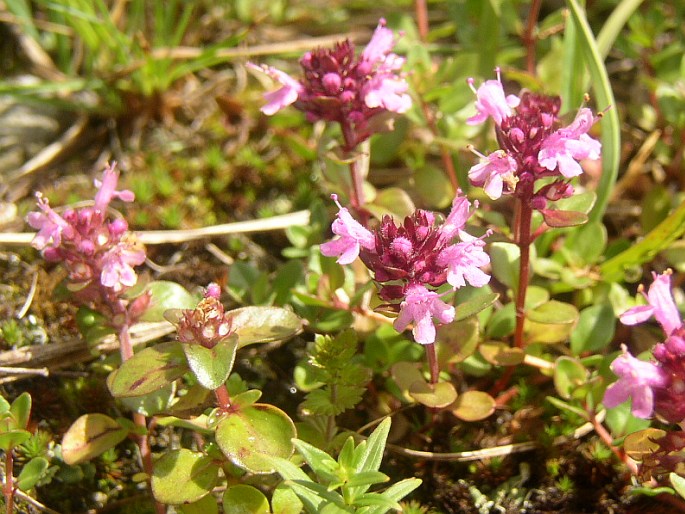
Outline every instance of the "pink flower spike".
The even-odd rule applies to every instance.
[[[337,195],[333,194],[331,197],[339,208],[337,218],[332,225],[332,230],[334,234],[340,236],[339,238],[320,245],[320,249],[322,254],[329,257],[338,256],[337,262],[342,265],[349,264],[355,260],[359,254],[362,247],[369,250],[375,249],[375,238],[373,234],[354,219],[346,208],[342,207],[338,201]]]
[[[504,119],[510,117],[513,113],[512,109],[519,105],[520,99],[514,95],[505,96],[504,90],[501,82],[500,69],[496,68],[497,79],[485,81],[477,90],[473,87],[474,82],[472,78],[468,79],[469,86],[477,94],[476,107],[478,113],[467,120],[467,124],[475,125],[484,122],[490,115],[499,127]]]
[[[267,102],[260,110],[267,115],[272,115],[297,101],[298,97],[305,91],[301,83],[287,74],[273,67],[265,66],[259,66],[249,62],[245,65],[251,69],[265,73],[283,86],[279,89],[265,94],[264,97]]]
[[[441,239],[448,242],[452,240],[465,226],[467,221],[470,217],[469,209],[471,204],[465,196],[461,196],[461,190],[458,190],[452,204],[451,210],[441,228],[440,227]]]
[[[671,271],[669,270],[660,275],[653,274],[654,280],[647,294],[642,293],[648,301],[648,305],[638,306],[630,309],[623,313],[620,317],[621,322],[627,325],[632,325],[641,323],[649,319],[653,315],[662,327],[667,336],[671,336],[675,331],[681,328],[683,323],[680,314],[672,296],[671,289]]]
[[[435,342],[436,334],[436,328],[433,320],[433,316],[442,324],[453,322],[455,315],[455,309],[441,300],[436,292],[430,291],[420,284],[412,284],[407,289],[405,298],[400,307],[400,312],[393,325],[397,331],[402,332],[411,323],[415,324],[412,330],[415,341],[421,344],[430,344]]]
[[[627,351],[626,346],[622,345],[623,354],[617,357],[611,364],[611,369],[619,378],[616,382],[610,385],[605,392],[602,402],[607,408],[612,408],[632,398],[631,412],[638,418],[648,418],[652,415],[654,406],[654,388],[662,388],[668,385],[669,379],[666,373],[658,366],[652,362],[643,361],[634,357]]]
[[[481,158],[481,162],[475,165],[469,170],[468,175],[470,180],[474,185],[483,187],[486,194],[493,200],[500,198],[504,190],[504,184],[507,183],[509,192],[515,189],[518,179],[515,175],[517,168],[517,164],[515,160],[501,149],[486,156],[472,149],[473,152]]]
[[[116,170],[116,162],[112,162],[104,171],[102,181],[95,179],[94,182],[95,186],[99,188],[94,201],[96,210],[100,212],[105,212],[109,204],[113,198],[118,198],[125,202],[130,202],[134,201],[135,197],[134,193],[129,190],[116,191],[116,187],[118,182],[119,174]]]
[[[70,238],[74,231],[71,225],[51,208],[48,201],[40,192],[36,193],[37,205],[41,212],[32,212],[27,215],[27,221],[30,226],[38,230],[32,242],[32,246],[38,250],[42,250],[48,247],[56,248],[60,246],[63,234]]]

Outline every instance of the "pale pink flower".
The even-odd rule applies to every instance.
[[[27,216],[27,221],[31,227],[38,229],[38,233],[33,237],[32,246],[38,250],[42,250],[47,247],[51,247],[55,248],[60,246],[63,232],[67,237],[71,237],[74,231],[71,225],[51,208],[47,199],[40,193],[36,193],[37,202],[40,212],[30,212]]]
[[[650,287],[647,294],[642,291],[643,296],[647,299],[648,305],[637,306],[627,310],[620,317],[621,322],[627,325],[635,325],[646,321],[653,315],[662,327],[667,336],[671,336],[674,332],[682,327],[682,319],[674,300],[671,291],[671,271],[669,270],[660,275],[653,272],[654,281]]]
[[[549,170],[554,170],[558,167],[560,173],[567,179],[581,174],[583,169],[577,161],[585,159],[600,159],[601,143],[586,134],[597,120],[589,108],[581,108],[574,121],[567,127],[560,128],[543,141],[538,156],[539,164]]]
[[[396,43],[396,39],[392,30],[386,27],[386,20],[381,18],[378,25],[373,34],[371,39],[361,54],[362,59],[375,64],[377,61],[384,62],[390,54]]]
[[[108,250],[102,257],[101,263],[102,269],[100,279],[101,284],[118,292],[127,287],[131,287],[137,283],[137,276],[132,266],[140,265],[145,262],[146,256],[145,251],[135,243],[135,241],[129,238],[124,238],[123,240]]]
[[[94,184],[98,189],[94,201],[94,206],[97,211],[104,213],[113,198],[118,198],[125,202],[133,202],[135,198],[134,193],[129,190],[118,191],[116,188],[118,182],[119,174],[116,170],[116,162],[112,162],[104,171],[102,181],[95,179]]]
[[[464,231],[460,231],[459,235],[461,242],[443,249],[440,253],[437,260],[437,264],[446,267],[447,271],[447,282],[456,289],[465,286],[467,282],[472,286],[477,287],[481,287],[488,283],[490,279],[489,275],[479,268],[488,265],[490,261],[489,255],[484,250],[485,242],[481,239],[470,235]],[[486,236],[490,234],[489,231]]]
[[[440,229],[440,237],[442,241],[447,242],[451,241],[460,231],[462,231],[471,215],[469,211],[470,203],[466,197],[467,196],[462,196],[461,190],[458,190],[452,204],[451,210]],[[479,204],[476,202],[475,207]]]
[[[286,73],[273,67],[263,65],[262,67],[252,63],[247,63],[247,67],[263,72],[279,83],[282,87],[275,91],[266,93],[264,97],[267,102],[260,110],[267,115],[272,115],[284,108],[296,102],[298,98],[304,91],[303,85],[297,80],[291,77]]]
[[[517,169],[517,165],[515,160],[503,150],[498,150],[487,156],[475,151],[473,152],[481,157],[481,162],[475,165],[469,170],[468,175],[471,182],[477,186],[483,186],[485,193],[492,199],[498,199],[502,195],[504,188],[504,184],[507,184],[507,191],[514,191],[518,178],[514,175]]]
[[[322,254],[329,257],[338,256],[337,263],[344,265],[349,264],[355,260],[359,254],[362,247],[370,250],[375,247],[375,238],[372,232],[364,227],[352,217],[348,210],[340,205],[336,194],[330,197],[335,201],[339,208],[337,218],[332,225],[332,231],[338,238],[321,245],[320,248]]]
[[[435,342],[436,334],[436,329],[433,317],[443,324],[451,323],[455,316],[455,309],[441,300],[437,293],[429,290],[420,284],[413,284],[407,287],[405,298],[401,303],[399,314],[393,325],[397,331],[402,332],[410,323],[414,324],[412,331],[415,341],[421,344],[431,344]]]
[[[501,125],[503,119],[510,117],[513,113],[512,109],[519,105],[520,99],[514,95],[505,96],[504,90],[501,82],[500,69],[496,67],[497,79],[485,81],[476,91],[474,84],[474,79],[468,78],[469,87],[477,94],[476,107],[478,113],[467,120],[467,123],[472,125],[484,122],[488,117],[492,117],[497,125]]]
[[[602,402],[607,408],[612,408],[632,398],[631,412],[638,418],[648,418],[652,415],[654,408],[654,389],[665,388],[669,382],[669,377],[661,368],[654,363],[640,360],[632,356],[623,344],[623,354],[618,356],[611,364],[611,369],[619,378],[616,382],[610,385],[605,392]]]

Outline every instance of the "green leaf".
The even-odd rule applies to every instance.
[[[549,227],[560,228],[576,226],[585,224],[588,220],[588,216],[583,213],[575,211],[564,211],[556,209],[544,209],[540,210],[545,222]]]
[[[615,317],[614,312],[611,306],[606,304],[596,304],[584,309],[580,313],[578,323],[570,336],[571,350],[574,355],[579,355],[586,352],[595,352],[605,349],[613,339],[615,331]]]
[[[43,457],[35,457],[24,465],[17,479],[17,486],[20,490],[25,491],[32,489],[45,474],[49,466],[48,460]]]
[[[148,283],[143,291],[147,294],[151,294],[150,302],[148,307],[140,320],[151,322],[164,320],[164,312],[169,309],[194,309],[197,305],[198,301],[196,297],[190,293],[178,283],[169,281],[154,281]]]
[[[483,293],[475,296],[457,306],[456,311],[455,321],[460,321],[477,314],[489,307],[496,302],[500,295],[496,293]]]
[[[270,514],[269,502],[263,493],[254,487],[248,485],[240,484],[228,487],[224,493],[222,502],[224,514]]]
[[[23,429],[27,428],[30,416],[32,402],[30,394],[28,392],[24,392],[16,398],[11,404],[10,411],[14,419],[15,428]]]
[[[589,420],[588,413],[584,410],[580,408],[570,404],[564,401],[554,397],[549,396],[545,399],[556,407],[563,410],[569,411],[585,420]]]
[[[618,282],[624,280],[626,270],[641,265],[654,259],[658,253],[666,249],[685,232],[685,201],[678,208],[641,240],[616,256],[603,263],[600,267],[603,279],[609,282]]]
[[[330,456],[325,452],[306,442],[296,439],[293,442],[294,446],[310,467],[317,475],[324,477],[330,477],[333,472],[337,469],[338,463]]]
[[[238,349],[250,344],[284,340],[298,334],[302,329],[302,320],[290,310],[278,307],[268,307],[250,306],[229,311],[226,315],[232,317],[232,328],[238,336]]]
[[[213,495],[206,495],[199,500],[188,504],[178,505],[176,508],[180,510],[181,514],[219,514],[219,509],[217,501]]]
[[[207,348],[199,344],[183,344],[183,349],[187,359],[189,367],[201,385],[207,389],[214,390],[225,383],[232,370],[238,345],[238,338],[235,334],[221,341],[211,348]]]
[[[219,467],[211,458],[199,452],[194,452],[187,449],[167,451],[160,459],[155,462],[151,482],[153,495],[158,502],[168,504],[179,504],[196,502],[209,493],[214,487],[217,482]]]
[[[25,430],[19,429],[9,429],[0,433],[0,450],[4,450],[6,452],[10,451],[30,439],[31,433]]]
[[[432,408],[443,408],[453,403],[457,398],[457,393],[453,385],[448,382],[439,382],[435,384],[429,384],[423,379],[413,382],[409,387],[408,392],[410,396],[418,402]]]
[[[551,300],[531,310],[526,312],[526,318],[531,321],[543,324],[574,324],[578,319],[579,315],[577,309],[571,304],[554,300]]]
[[[366,445],[360,459],[356,469],[358,472],[365,471],[377,471],[380,467],[388,435],[389,435],[391,424],[391,417],[386,417],[370,435],[366,441]]]
[[[272,510],[273,514],[300,514],[303,510],[304,506],[296,494],[283,483],[281,483],[276,488],[272,495]]]
[[[113,397],[124,397],[141,396],[155,391],[171,383],[188,371],[188,366],[182,345],[177,342],[167,342],[143,349],[128,360],[122,363],[121,367],[110,374],[107,380],[108,387]]]
[[[581,386],[587,381],[588,373],[585,367],[576,359],[564,356],[560,356],[555,362],[554,375],[554,381],[555,387],[561,398],[566,400],[570,399],[574,390]]]
[[[410,197],[407,192],[400,188],[390,187],[379,192],[373,202],[364,205],[376,218],[381,219],[384,215],[389,214],[393,216],[396,220],[403,220],[405,216],[410,216],[416,209]]]
[[[449,410],[458,418],[464,421],[479,421],[488,417],[494,412],[496,404],[494,399],[488,394],[484,392],[475,390],[471,390],[460,394]]]
[[[231,413],[219,422],[216,431],[216,441],[223,453],[236,465],[254,473],[269,473],[274,472],[273,457],[288,458],[294,451],[292,440],[296,435],[295,425],[291,419],[281,410],[274,406],[265,404],[256,404]]]
[[[495,242],[490,244],[490,254],[493,274],[497,280],[513,290],[518,288],[520,250],[516,244],[504,242]]]
[[[577,30],[577,41],[582,49],[586,64],[589,70],[597,102],[601,109],[609,107],[602,120],[602,173],[597,193],[597,202],[590,215],[590,221],[601,221],[609,201],[618,173],[620,161],[620,123],[618,115],[618,110],[606,69],[603,62],[603,58],[598,49],[591,30],[584,13],[576,0],[566,0],[570,9],[570,13]]]
[[[485,360],[494,365],[499,366],[513,366],[523,362],[525,355],[524,351],[520,348],[511,347],[503,342],[495,341],[488,341],[479,345],[478,350]]]
[[[627,401],[617,406],[607,410],[606,420],[606,424],[614,437],[618,438],[646,428],[651,424],[650,420],[635,417],[631,411],[631,402]]]
[[[319,512],[319,507],[323,502],[323,498],[310,489],[303,486],[308,483],[314,484],[307,474],[298,467],[286,459],[280,458],[273,458],[271,462],[276,471],[286,480],[286,486],[293,490],[304,504],[308,513],[315,514]]]
[[[416,489],[421,485],[422,480],[417,478],[410,478],[399,481],[391,486],[382,493],[385,498],[394,501],[399,501]],[[383,514],[387,511],[381,507],[370,509],[367,514]]]
[[[126,438],[129,431],[113,419],[102,413],[84,414],[76,420],[67,431],[62,440],[62,454],[64,462],[71,465],[86,461],[98,456],[107,450],[115,446]]]

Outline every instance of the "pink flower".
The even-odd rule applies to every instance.
[[[472,183],[477,186],[483,186],[486,194],[492,199],[498,199],[502,194],[505,182],[507,185],[507,191],[514,191],[518,179],[515,175],[517,168],[516,161],[503,150],[498,150],[486,156],[477,152],[473,152],[481,157],[481,162],[470,169],[468,173],[469,178]]]
[[[398,113],[403,113],[407,111],[411,108],[412,102],[411,97],[405,93],[408,89],[408,85],[404,79],[399,79],[392,75],[375,75],[364,87],[362,93],[366,106],[370,108],[382,108],[388,111]]]
[[[386,27],[386,20],[381,18],[377,27],[374,32],[371,39],[361,55],[362,59],[371,63],[376,63],[377,61],[384,62],[395,45],[396,42],[394,34],[392,30]]]
[[[111,288],[118,292],[127,287],[131,287],[137,283],[137,276],[132,266],[140,265],[145,262],[146,256],[145,251],[131,237],[123,239],[116,245],[108,250],[102,257],[101,263],[102,267],[100,278],[100,283],[105,287]]]
[[[455,309],[441,300],[436,292],[430,291],[420,284],[412,284],[407,288],[405,298],[400,307],[400,312],[393,325],[397,331],[402,332],[411,323],[415,324],[412,330],[415,341],[421,344],[431,344],[435,342],[436,334],[436,329],[433,318],[437,319],[439,323],[446,324],[452,322],[455,316]]]
[[[344,265],[349,264],[355,260],[359,254],[362,247],[370,250],[375,247],[375,238],[373,234],[353,218],[347,209],[342,207],[338,201],[337,195],[331,195],[331,198],[335,201],[339,208],[337,218],[332,225],[332,231],[340,238],[325,243],[320,246],[321,253],[326,256],[338,256],[337,263]]]
[[[490,115],[499,127],[504,119],[510,117],[513,113],[512,108],[519,106],[520,100],[516,95],[505,95],[501,81],[500,69],[496,67],[497,80],[490,80],[486,81],[476,90],[474,86],[474,79],[468,78],[469,87],[477,94],[476,107],[478,113],[467,120],[467,123],[472,125],[484,122]]]
[[[38,250],[42,250],[48,247],[56,248],[60,246],[63,233],[68,237],[72,236],[74,232],[72,226],[51,208],[47,199],[40,193],[36,193],[37,205],[41,212],[32,212],[27,215],[27,221],[30,226],[39,230],[32,242],[32,246]]]
[[[560,173],[567,179],[582,174],[582,169],[578,161],[584,159],[596,159],[600,157],[601,146],[599,142],[586,134],[597,120],[589,109],[583,107],[569,127],[560,128],[543,141],[538,156],[539,164],[549,170],[554,170],[558,167]]]
[[[277,82],[281,84],[281,88],[273,92],[266,93],[264,97],[267,102],[260,110],[267,115],[272,115],[297,101],[298,97],[304,92],[304,88],[301,83],[287,74],[273,67],[265,66],[261,66],[251,63],[247,63],[247,67],[256,70],[264,72]]]
[[[462,231],[471,215],[469,211],[470,203],[466,197],[461,195],[461,190],[458,190],[452,204],[451,210],[441,228],[440,231],[441,240],[445,242],[450,242],[456,235]],[[476,208],[478,205],[476,201]]]
[[[481,287],[489,282],[490,276],[479,268],[490,263],[489,255],[483,251],[485,243],[481,238],[474,237],[461,230],[460,235],[461,242],[446,248],[440,253],[437,260],[437,264],[447,267],[447,282],[456,289],[465,286],[466,282],[475,287]],[[486,235],[490,235],[489,231]]]
[[[667,336],[671,336],[674,332],[682,327],[682,319],[673,298],[671,291],[671,271],[669,270],[658,276],[653,272],[654,280],[647,294],[641,291],[643,295],[648,300],[648,305],[634,307],[623,313],[620,317],[621,322],[627,325],[634,325],[646,321],[653,315],[662,327]]]
[[[654,389],[664,388],[669,384],[669,378],[660,367],[653,363],[640,360],[632,356],[623,344],[623,354],[617,357],[611,364],[611,369],[619,378],[616,382],[610,385],[605,392],[602,402],[607,408],[612,408],[632,398],[631,412],[638,418],[648,418],[652,415],[654,407]]]
[[[116,191],[116,187],[118,182],[119,174],[116,170],[116,162],[112,162],[104,171],[102,181],[95,179],[94,182],[95,186],[99,188],[94,200],[94,206],[97,211],[104,213],[113,198],[118,198],[125,202],[130,202],[134,201],[135,197],[134,193],[129,190]]]

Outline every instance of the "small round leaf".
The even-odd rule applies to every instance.
[[[225,383],[232,370],[235,358],[238,342],[238,337],[233,335],[221,341],[211,348],[207,348],[199,344],[183,344],[183,350],[186,356],[190,368],[200,384],[207,389],[214,390]]]
[[[494,365],[501,366],[512,366],[517,365],[523,362],[525,355],[524,351],[521,348],[511,347],[504,343],[493,341],[481,343],[478,349],[485,360]]]
[[[263,493],[254,487],[241,484],[233,486],[227,488],[223,496],[223,508],[224,514],[270,514],[269,502]]]
[[[580,361],[566,356],[561,356],[555,361],[554,376],[554,382],[556,390],[563,399],[570,399],[575,389],[583,385],[587,380],[587,370]]]
[[[27,491],[33,488],[44,475],[49,466],[48,460],[43,457],[35,457],[22,467],[21,472],[17,478],[17,487],[23,491]]]
[[[254,473],[270,473],[274,470],[269,457],[289,458],[294,450],[292,440],[296,435],[295,425],[291,419],[281,410],[271,405],[258,403],[229,414],[219,422],[216,431],[216,440],[223,453],[236,465]]]
[[[461,394],[454,403],[450,410],[456,417],[464,421],[477,421],[485,419],[494,412],[496,404],[494,399],[487,393],[480,391],[468,391]]]
[[[232,318],[232,328],[238,336],[238,347],[240,348],[250,344],[263,343],[282,340],[292,337],[302,330],[302,320],[290,310],[277,307],[270,307],[251,306],[232,310],[226,314]]]
[[[411,384],[409,388],[409,395],[417,401],[422,404],[432,408],[443,408],[453,403],[457,397],[457,393],[453,385],[448,382],[439,382],[435,384],[430,384],[422,379]]]
[[[181,449],[168,452],[155,463],[151,482],[153,495],[158,502],[168,504],[179,504],[196,502],[209,493],[217,482],[219,467],[210,457],[198,452],[193,452],[187,449]]]
[[[127,437],[128,431],[113,419],[103,414],[94,413],[84,415],[78,418],[65,433],[62,442],[62,454],[64,462],[71,465],[90,460],[116,445]]]

